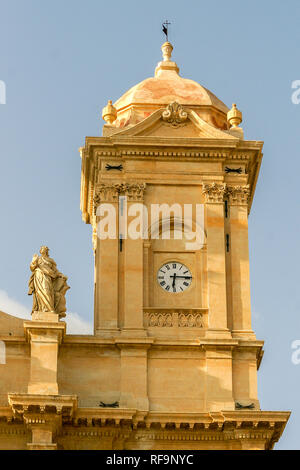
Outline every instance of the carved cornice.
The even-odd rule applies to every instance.
[[[180,104],[175,101],[175,102],[170,103],[162,113],[162,119],[173,127],[178,127],[182,125],[186,122],[188,115],[187,113]]]
[[[159,150],[133,150],[111,151],[97,151],[96,154],[97,157],[113,157],[122,158],[123,156],[148,158],[146,157],[157,157],[170,158],[175,157],[179,159],[182,158],[188,158],[215,159],[221,159],[223,160],[228,159],[229,155],[228,152],[212,150],[212,151],[208,149],[204,151],[184,151],[186,150],[174,151],[176,150],[169,151],[165,149]],[[232,156],[231,159],[238,160],[249,160],[251,156],[247,155],[238,155],[236,156]]]
[[[226,191],[226,195],[228,195],[229,204],[232,205],[247,205],[250,193],[250,185],[248,184],[246,185],[239,185],[231,186],[227,185]]]
[[[25,394],[12,393],[8,395],[8,399],[9,405],[13,413],[13,416],[17,416],[28,419],[28,413],[31,413],[35,420],[37,415],[44,416],[45,412],[51,412],[52,415],[61,415],[62,413],[66,416],[73,416],[77,409],[77,396],[73,395],[51,395]]]
[[[225,191],[226,191],[226,184],[224,183],[218,183],[212,182],[214,183],[203,183],[203,187],[202,191],[205,196],[205,202],[208,203],[220,204],[223,203]]]
[[[24,435],[28,434],[28,428],[22,422],[15,422],[16,418],[22,417],[28,412],[23,405],[34,405],[33,419],[32,426],[42,426],[45,419],[45,413],[64,417],[61,428],[57,429],[58,433],[57,439],[60,443],[69,437],[78,436],[81,440],[86,439],[95,441],[102,437],[117,439],[120,446],[124,439],[147,441],[161,440],[166,441],[223,441],[229,443],[235,440],[241,443],[251,440],[253,449],[256,441],[265,441],[265,449],[271,449],[280,437],[289,418],[290,412],[265,412],[258,409],[252,410],[241,410],[206,413],[181,413],[147,412],[124,408],[78,408],[72,413],[65,414],[64,405],[69,405],[68,396],[62,402],[60,397],[59,402],[63,405],[61,411],[56,408],[56,397],[39,397],[28,396],[30,404],[25,402],[25,394],[23,399],[19,399],[14,402],[17,408],[12,422],[2,424],[0,428],[0,434],[10,435],[10,439],[15,439],[17,434]],[[12,415],[8,407],[0,409],[0,415]],[[43,410],[49,405],[49,410]],[[51,410],[54,403],[55,409]],[[35,407],[39,404],[39,410]]]

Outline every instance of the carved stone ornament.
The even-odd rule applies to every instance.
[[[203,193],[205,196],[205,202],[208,203],[223,203],[225,191],[226,191],[226,184],[224,183],[217,183],[213,182],[215,183],[204,183],[203,186]]]
[[[227,186],[227,188],[226,192],[228,196],[230,206],[231,205],[247,205],[248,203],[249,196],[250,192],[250,188],[249,185],[238,185],[236,186]]]
[[[108,184],[104,183],[106,184],[102,184],[97,187],[96,192],[94,196],[94,203],[95,213],[97,207],[100,203],[101,202],[117,202],[118,200],[119,192],[118,188],[119,184],[110,183]]]
[[[57,313],[61,319],[66,316],[66,304],[65,295],[68,289],[70,288],[67,283],[67,277],[58,271],[55,261],[49,257],[49,248],[43,245],[40,249],[40,257],[36,253],[33,257],[30,267],[32,274],[29,281],[29,288],[28,295],[33,295],[33,302],[32,313],[36,312],[51,313]]]
[[[166,122],[170,124],[174,127],[177,127],[182,125],[186,122],[188,115],[187,113],[180,104],[176,102],[171,102],[162,113],[162,119]]]
[[[173,323],[172,314],[168,313],[151,313],[149,316],[148,322],[148,326],[151,327],[172,327]]]
[[[146,188],[146,183],[123,183],[122,186],[121,190],[127,197],[129,202],[138,202],[143,201],[144,193],[144,192]]]
[[[202,315],[200,314],[190,314],[181,313],[178,317],[178,326],[181,327],[195,327],[202,328],[203,326],[202,319]]]
[[[188,309],[178,309],[180,310],[174,309],[174,311],[172,312],[163,311],[145,312],[144,316],[145,320],[145,325],[148,327],[168,327],[191,328],[203,328],[204,324],[203,317],[201,312],[192,312]]]
[[[146,188],[146,183],[138,183],[122,182],[120,183],[104,183],[98,186],[94,198],[94,213],[96,214],[97,206],[102,202],[118,202],[119,195],[123,195],[127,196],[129,202],[139,202],[143,201],[144,192]]]

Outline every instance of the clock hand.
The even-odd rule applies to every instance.
[[[190,279],[193,277],[189,276],[181,276],[175,275],[177,279],[178,278],[186,279]],[[170,278],[171,276],[171,278],[175,276],[171,275]]]
[[[173,281],[172,285],[173,289],[175,287],[176,273],[172,276],[169,277],[173,277]]]

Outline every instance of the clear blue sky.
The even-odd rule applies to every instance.
[[[300,423],[300,367],[291,363],[291,342],[300,338],[299,235],[300,106],[291,102],[291,82],[299,79],[300,1],[236,1],[150,1],[52,0],[0,1],[0,79],[7,84],[7,105],[0,105],[0,135],[1,169],[0,200],[1,208],[0,289],[16,302],[30,309],[31,299],[26,295],[30,260],[41,244],[47,244],[61,271],[68,275],[71,288],[67,295],[68,308],[90,323],[93,316],[93,259],[90,227],[82,222],[79,207],[80,181],[80,160],[78,149],[84,142],[85,135],[99,135],[102,126],[101,111],[108,99],[115,100],[133,85],[154,73],[154,69],[161,56],[160,48],[163,38],[160,30],[162,20],[168,18],[172,23],[170,38],[175,47],[173,55],[184,77],[194,79],[212,91],[229,106],[235,101],[243,112],[246,139],[265,140],[263,164],[249,221],[253,323],[258,339],[265,339],[265,354],[259,374],[259,395],[263,410],[292,410],[292,416],[277,449],[300,449],[299,429]]]

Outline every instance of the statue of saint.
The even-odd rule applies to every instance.
[[[42,312],[50,312],[59,314],[60,319],[61,318],[66,316],[66,302],[65,297],[66,291],[70,288],[67,283],[67,277],[58,271],[55,261],[49,257],[49,248],[43,245],[40,249],[41,256],[34,254],[30,267],[32,274],[29,281],[29,288],[28,295],[33,295],[33,302],[32,313],[37,311]]]

